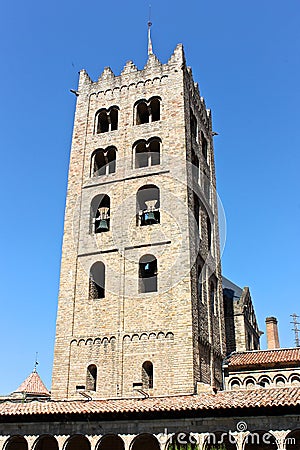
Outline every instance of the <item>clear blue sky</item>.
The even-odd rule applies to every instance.
[[[97,79],[105,66],[110,66],[117,75],[127,60],[132,59],[140,69],[146,62],[146,26],[149,2],[141,0],[107,2],[70,0],[45,2],[16,0],[2,3],[0,10],[1,95],[0,100],[1,144],[1,262],[0,393],[8,393],[15,389],[32,370],[36,351],[39,351],[39,373],[50,388],[66,184],[75,99],[68,89],[77,87],[77,71],[84,67],[93,79]],[[227,221],[227,239],[223,260],[223,273],[240,286],[250,286],[261,329],[266,316],[275,315],[279,318],[281,345],[292,346],[293,342],[289,315],[295,311],[300,314],[299,294],[300,212],[299,182],[300,150],[299,110],[300,100],[299,22],[300,10],[299,0],[207,1],[164,1],[152,0],[153,42],[155,52],[162,62],[166,62],[178,42],[184,43],[188,63],[192,68],[208,107],[213,109],[214,129],[220,133],[215,139],[218,191],[224,205]]]

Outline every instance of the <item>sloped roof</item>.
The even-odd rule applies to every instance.
[[[279,348],[281,349],[263,350],[240,352],[232,353],[227,359],[227,364],[230,368],[235,367],[249,366],[258,365],[267,365],[285,363],[294,363],[300,366],[300,348]]]
[[[252,408],[264,408],[291,407],[300,406],[300,388],[296,387],[290,388],[278,388],[268,389],[264,388],[244,391],[220,391],[216,394],[208,393],[203,393],[196,395],[186,395],[170,397],[117,399],[113,400],[96,400],[86,401],[82,400],[66,401],[49,401],[45,402],[35,401],[24,403],[4,402],[0,404],[0,418],[6,416],[18,416],[18,421],[26,416],[47,416],[47,420],[52,415],[65,415],[97,414],[104,418],[108,416],[113,417],[122,414],[127,417],[130,413],[134,414],[138,413],[140,417],[148,413],[176,413],[199,412],[203,413],[208,412],[215,415],[217,410],[232,413],[232,409],[241,409],[246,411]]]
[[[15,392],[23,393],[31,395],[35,395],[46,396],[50,397],[50,393],[44,384],[36,370],[34,370],[23,382],[17,389]]]

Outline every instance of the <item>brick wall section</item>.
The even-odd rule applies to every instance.
[[[93,395],[97,397],[132,396],[132,383],[141,381],[141,369],[144,361],[152,361],[154,369],[154,387],[149,394],[159,395],[195,392],[197,381],[220,386],[221,380],[220,363],[224,349],[224,327],[221,282],[216,195],[212,193],[210,202],[203,201],[203,213],[201,217],[201,240],[196,238],[192,215],[193,207],[191,191],[195,189],[203,198],[201,187],[196,187],[186,160],[190,160],[191,144],[189,113],[191,106],[197,118],[199,132],[203,129],[209,143],[208,163],[202,160],[201,166],[206,169],[211,182],[215,187],[215,175],[211,129],[211,117],[186,65],[182,48],[179,44],[167,64],[163,65],[151,54],[144,70],[140,71],[129,61],[120,76],[115,76],[107,67],[97,82],[93,83],[84,70],[80,75],[70,162],[61,269],[61,275],[53,372],[52,398],[77,398],[76,386],[85,385],[87,365],[94,364],[98,367],[97,390]],[[153,184],[160,188],[161,223],[153,226],[136,227],[136,191],[145,184]],[[161,165],[134,170],[132,146],[139,139],[148,139],[155,136],[161,139]],[[138,260],[147,252],[156,256],[158,264],[158,293],[138,294]],[[95,235],[90,232],[90,205],[93,198],[100,193],[110,195],[110,232]],[[117,149],[116,173],[106,176],[90,177],[91,156],[95,149],[108,147],[113,144]],[[134,126],[134,103],[140,99],[148,99],[153,96],[161,96],[161,121]],[[89,300],[89,268],[98,260],[106,265],[106,294],[104,299]],[[95,114],[101,108],[108,108],[113,105],[119,106],[119,130],[98,134],[94,133]],[[198,254],[206,262],[202,303],[198,299],[196,270],[192,269]],[[212,272],[217,282],[216,310],[212,313],[208,288]],[[212,251],[208,252],[207,215],[212,219],[213,233]],[[200,154],[200,143],[196,150]]]

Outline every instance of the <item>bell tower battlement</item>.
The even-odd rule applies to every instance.
[[[218,218],[211,116],[186,64],[182,45],[178,45],[167,63],[162,65],[154,54],[150,54],[146,66],[140,71],[130,60],[118,77],[106,67],[95,83],[84,70],[80,72],[70,162],[65,216],[53,375],[52,398],[82,398],[79,391],[85,391],[94,398],[132,397],[136,386],[152,396],[195,393],[200,385],[220,387],[222,381],[221,366],[225,346]]]

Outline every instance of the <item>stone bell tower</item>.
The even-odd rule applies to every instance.
[[[211,116],[186,64],[182,45],[178,45],[168,62],[162,65],[154,55],[150,54],[145,68],[140,70],[131,62],[127,63],[119,77],[106,67],[97,82],[93,82],[85,71],[80,72],[70,163],[65,218],[53,375],[52,399],[81,398],[85,394],[97,399],[139,396],[141,391],[153,396],[195,393],[221,385],[221,364],[225,348],[218,222]]]

